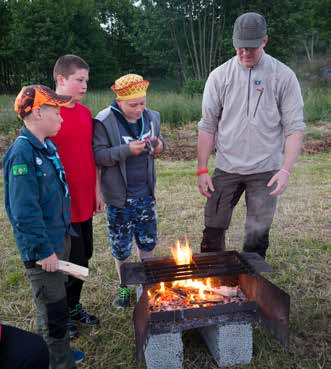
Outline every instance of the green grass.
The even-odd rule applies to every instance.
[[[278,207],[271,233],[271,245],[266,259],[274,269],[273,273],[263,275],[291,295],[290,332],[290,352],[285,352],[270,335],[260,328],[254,329],[254,356],[251,364],[235,369],[331,369],[330,328],[331,279],[330,274],[331,252],[331,175],[331,153],[301,156],[291,179],[289,189],[279,198]],[[95,240],[95,251],[90,267],[90,280],[83,289],[83,302],[87,309],[96,313],[101,318],[101,325],[91,330],[85,328],[81,330],[81,337],[73,343],[75,347],[85,350],[87,360],[79,366],[83,369],[107,369],[136,368],[134,356],[135,348],[131,308],[124,312],[114,311],[111,306],[119,282],[109,250],[105,217],[99,214],[94,218]],[[186,233],[194,250],[198,252],[203,226],[203,209],[205,201],[198,193],[195,174],[196,162],[192,161],[171,162],[157,160],[158,174],[157,196],[159,220],[159,243],[156,250],[156,255],[169,255],[169,247],[178,239],[183,240]],[[34,310],[31,300],[31,293],[3,206],[2,190],[0,196],[0,275],[0,319],[23,328],[33,330]],[[185,348],[184,369],[217,369],[216,365],[196,331],[188,331],[183,334]],[[245,201],[241,200],[235,210],[226,239],[228,249],[241,250],[245,215]]]
[[[305,105],[304,109],[305,115],[305,120],[308,122],[331,121],[331,99],[330,86],[328,86],[323,88],[319,87],[311,88],[307,88],[303,89],[303,96]]]
[[[197,95],[191,96],[186,94],[164,90],[159,87],[156,89],[151,89],[148,95],[148,107],[161,113],[162,122],[173,127],[178,127],[193,121],[198,121],[201,116],[201,95]],[[316,124],[320,121],[331,121],[331,95],[330,90],[326,87],[304,87],[303,94],[305,105],[305,120],[311,125]],[[0,95],[0,133],[11,134],[22,125],[17,118],[13,109],[14,99],[14,95]],[[100,111],[111,104],[114,98],[114,94],[110,90],[105,90],[89,92],[87,94],[82,102],[90,108],[94,117]],[[170,88],[166,82],[164,88]],[[162,85],[159,80],[158,85]]]
[[[147,104],[149,108],[160,112],[162,121],[163,122],[172,126],[180,126],[186,123],[199,120],[201,115],[201,96],[196,96],[192,97],[187,95],[173,92],[152,92],[148,94],[147,100]],[[83,103],[89,106],[94,116],[101,110],[110,105],[114,98],[114,94],[110,91],[104,90],[106,91],[98,91],[91,93],[87,93]]]

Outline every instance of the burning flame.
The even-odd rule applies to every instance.
[[[160,292],[163,293],[165,292],[165,286],[164,282],[161,282],[160,285]]]
[[[233,296],[237,296],[237,287],[233,287],[221,286],[219,280],[214,281],[214,279],[209,277],[207,278],[195,279],[179,280],[171,282],[160,282],[160,286],[152,288],[152,290],[148,290],[148,295],[150,300],[151,306],[164,306],[167,311],[169,306],[182,306],[191,308],[192,307],[207,306],[225,301],[225,297]],[[170,248],[173,256],[174,260],[177,265],[189,265],[193,263],[192,254],[187,237],[184,245],[181,245],[179,241],[176,242],[176,246]]]
[[[181,245],[179,240],[177,240],[176,245],[176,247],[171,247],[171,252],[174,258],[177,265],[191,264],[192,260],[192,253],[187,237],[185,240],[185,245]]]
[[[186,280],[175,281],[171,283],[171,287],[178,287],[196,290],[196,293],[190,293],[190,301],[199,300],[206,300],[207,298],[204,292],[208,289],[211,289],[211,280],[212,279],[208,278],[203,280],[194,280],[190,279]],[[185,245],[181,245],[178,239],[175,247],[171,247],[171,252],[175,261],[177,265],[192,264],[192,252],[187,238],[185,238]],[[163,294],[166,293],[165,283],[161,281],[159,292]]]

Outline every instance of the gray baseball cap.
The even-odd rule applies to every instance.
[[[237,18],[234,25],[233,36],[233,44],[235,48],[256,48],[262,46],[264,36],[267,34],[267,27],[265,18],[261,15],[257,13],[252,12],[248,12],[243,14]]]

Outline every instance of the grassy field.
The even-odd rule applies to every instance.
[[[201,114],[201,95],[196,95],[192,96],[181,93],[169,91],[157,91],[152,89],[148,95],[148,107],[161,112],[162,122],[172,127],[180,127],[188,122],[199,121]],[[302,91],[305,104],[305,121],[312,125],[320,121],[331,121],[331,96],[330,89],[327,87],[304,87]],[[7,134],[12,134],[15,130],[21,126],[21,123],[17,118],[13,108],[15,95],[0,95],[0,133]],[[87,105],[91,110],[94,116],[101,110],[110,105],[115,95],[109,90],[104,91],[98,91],[88,92],[84,98],[83,103]]]
[[[285,352],[271,336],[258,327],[254,331],[254,357],[250,365],[239,367],[249,369],[331,369],[330,291],[331,233],[331,153],[301,156],[291,179],[289,189],[279,198],[278,207],[271,233],[271,244],[267,258],[275,272],[264,276],[289,293],[291,297],[290,336],[290,352]],[[115,311],[111,305],[118,283],[114,266],[110,256],[104,214],[94,218],[95,230],[95,251],[90,268],[91,278],[84,288],[83,304],[100,317],[101,325],[93,330],[82,329],[80,338],[73,342],[74,346],[85,351],[87,360],[78,367],[84,369],[136,369],[134,354],[135,348],[131,308],[124,312]],[[169,255],[169,247],[178,239],[183,240],[186,233],[193,249],[197,252],[203,226],[203,212],[204,200],[198,193],[194,171],[197,164],[193,161],[183,161],[179,162],[157,161],[158,173],[157,196],[159,220],[159,243],[156,250],[156,255]],[[3,206],[3,190],[0,194],[0,249],[1,253],[0,268],[0,320],[31,330],[34,328],[34,312],[29,285],[13,239],[11,230]],[[217,369],[216,365],[196,331],[188,331],[183,334],[185,349],[185,369]],[[245,208],[242,200],[235,210],[231,227],[227,235],[227,248],[241,250]]]

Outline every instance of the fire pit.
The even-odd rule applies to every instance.
[[[140,364],[144,352],[148,369],[182,369],[183,349],[181,334],[184,330],[200,328],[208,347],[219,366],[248,364],[252,356],[252,322],[258,321],[274,335],[286,349],[288,345],[289,296],[279,288],[258,274],[273,270],[257,253],[240,253],[233,251],[214,253],[192,254],[188,244],[181,246],[178,241],[176,248],[172,249],[173,257],[150,258],[140,263],[126,263],[121,266],[121,279],[123,284],[141,284],[140,295],[133,314],[135,330],[137,360]]]

